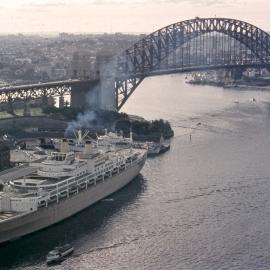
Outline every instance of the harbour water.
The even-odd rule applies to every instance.
[[[191,85],[185,84],[185,75],[174,75],[149,78],[136,90],[123,109],[127,113],[140,115],[148,119],[164,118],[170,121],[175,131],[175,136],[172,140],[170,151],[160,156],[148,160],[140,176],[129,185],[117,193],[73,217],[55,226],[0,247],[0,269],[46,269],[45,259],[47,252],[57,245],[71,242],[75,249],[74,254],[59,265],[54,266],[49,269],[154,269],[186,269],[190,270],[231,269],[270,269],[270,135],[270,92],[264,92]]]

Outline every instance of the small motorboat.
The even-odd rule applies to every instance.
[[[70,254],[74,251],[74,248],[69,244],[68,244],[61,246],[57,247],[49,252],[46,258],[46,260],[47,264],[60,262],[62,259]]]

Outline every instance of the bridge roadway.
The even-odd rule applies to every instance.
[[[265,68],[270,69],[270,63],[255,63],[251,64],[230,64],[226,65],[222,64],[212,65],[192,66],[188,67],[188,66],[184,67],[180,67],[163,69],[158,70],[154,71],[148,71],[134,74],[134,77],[148,77],[164,75],[181,73],[185,73],[201,71],[213,70],[226,69],[230,70],[235,69],[239,69],[244,68],[242,69],[251,68]]]
[[[30,90],[41,89],[52,88],[69,86],[76,85],[79,83],[89,83],[99,79],[95,78],[93,79],[86,79],[82,80],[76,79],[72,79],[60,81],[56,81],[43,83],[39,83],[26,85],[17,85],[5,87],[1,87],[0,90],[0,94],[3,93],[9,93],[22,90]]]
[[[11,103],[17,100],[25,100],[25,101],[38,98],[46,98],[52,96],[63,96],[68,94],[73,96],[77,94],[79,96],[85,91],[89,91],[93,85],[96,85],[99,81],[99,77],[94,77],[90,79],[72,79],[60,81],[56,81],[43,83],[39,83],[26,85],[17,85],[4,87],[0,88],[0,103]]]
[[[160,70],[149,72],[146,77],[164,75],[169,74],[184,73],[201,71],[214,70],[223,69],[227,69],[231,70],[235,68],[238,69],[244,68],[242,69],[251,68],[265,68],[270,69],[270,63],[263,63],[259,64],[246,64],[240,65],[242,64],[238,64],[232,65],[234,64],[226,65],[216,65],[202,66],[192,67],[172,68],[164,70]]]

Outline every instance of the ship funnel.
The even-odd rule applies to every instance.
[[[92,150],[92,142],[88,140],[85,142],[85,145],[84,154],[91,154]]]
[[[62,139],[60,148],[60,152],[65,153],[69,152],[69,147],[67,139]]]

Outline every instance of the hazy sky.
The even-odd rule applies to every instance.
[[[11,32],[15,33],[22,32],[126,32],[150,32],[169,24],[198,16],[203,17],[228,17],[241,19],[254,24],[268,31],[270,30],[270,0],[0,0],[0,32]]]

